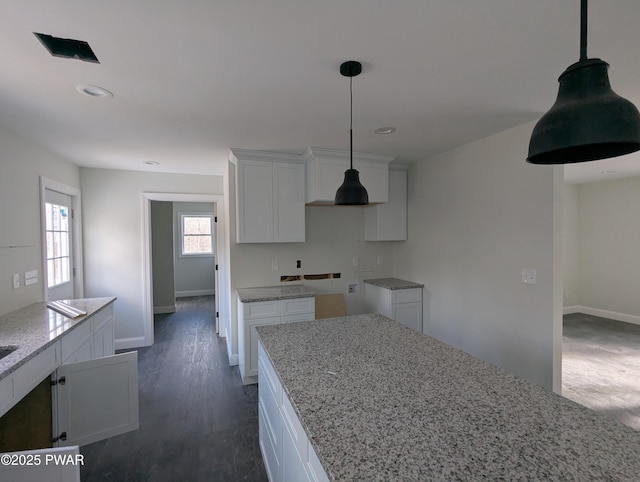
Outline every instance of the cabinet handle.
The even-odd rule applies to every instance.
[[[67,384],[66,383],[66,378],[67,377],[63,376],[57,380],[55,380],[51,381],[51,385],[54,386],[58,384],[63,385]]]
[[[52,440],[53,443],[60,441],[66,441],[67,439],[67,435],[66,431],[64,432],[63,432],[57,437],[53,439]]]

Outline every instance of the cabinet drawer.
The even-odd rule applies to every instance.
[[[281,311],[281,306],[279,300],[274,301],[256,302],[246,303],[242,303],[243,310],[245,319],[268,317],[280,315]]]
[[[281,321],[282,323],[286,323],[304,321],[311,321],[315,319],[315,314],[313,313],[301,313],[299,314],[289,315],[281,317]]]
[[[63,335],[61,342],[62,358],[63,363],[80,348],[83,344],[91,339],[92,335],[92,331],[91,322],[85,322],[68,333]]]
[[[411,288],[413,289],[397,290],[391,290],[391,304],[400,303],[406,303],[417,302],[422,301],[422,288]]]
[[[281,412],[282,412],[283,428],[289,431],[291,438],[296,449],[303,461],[307,461],[307,451],[308,439],[295,411],[287,396],[283,394]]]
[[[282,315],[286,315],[304,313],[315,313],[315,297],[310,297],[308,298],[303,298],[289,299],[281,300],[282,304]]]
[[[49,347],[19,368],[13,373],[14,387],[14,398],[17,400],[27,394],[55,370],[59,364],[59,344],[55,343]]]
[[[100,311],[92,316],[91,320],[93,333],[97,333],[113,316],[113,312],[112,303]]]

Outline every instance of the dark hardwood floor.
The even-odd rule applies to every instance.
[[[257,385],[242,386],[237,366],[229,368],[225,340],[215,335],[213,297],[179,298],[177,313],[167,315],[155,315],[155,345],[138,350],[140,429],[80,448],[86,462],[80,474],[83,481],[267,481],[258,442]]]
[[[590,315],[577,313],[564,316],[563,330],[562,395],[576,402],[605,414],[621,423],[640,431],[640,326]]]

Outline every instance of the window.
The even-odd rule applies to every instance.
[[[69,221],[69,207],[67,206],[50,203],[45,203],[45,219],[47,271],[47,286],[50,288],[70,281]]]
[[[213,256],[213,215],[201,213],[195,214],[184,214],[180,213],[181,241],[181,256]]]

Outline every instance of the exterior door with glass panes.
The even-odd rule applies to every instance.
[[[47,285],[48,300],[61,300],[74,298],[72,234],[72,225],[71,196],[47,189],[45,189],[45,242],[46,246],[45,275],[45,281]]]

